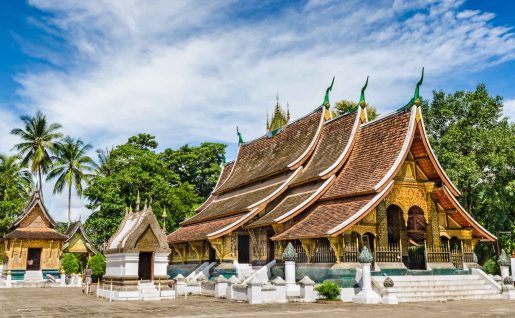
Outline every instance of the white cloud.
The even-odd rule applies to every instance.
[[[421,2],[405,1],[385,2],[374,7],[358,2],[313,1],[302,8],[285,8],[269,14],[266,18],[241,21],[237,13],[251,8],[241,8],[239,3],[224,3],[189,1],[54,1],[32,0],[31,5],[54,14],[45,26],[58,32],[73,49],[61,55],[63,67],[59,69],[18,74],[26,111],[33,111],[28,105],[36,105],[52,118],[65,126],[65,132],[94,143],[98,147],[120,143],[139,131],[155,134],[163,147],[209,140],[236,143],[235,126],[239,125],[247,140],[264,133],[265,113],[271,111],[277,90],[283,102],[288,100],[294,117],[302,116],[321,103],[325,89],[332,76],[337,75],[332,99],[356,99],[367,74],[371,76],[367,100],[384,112],[397,108],[409,100],[423,64],[426,68],[427,80],[422,92],[427,94],[452,72],[477,70],[515,58],[515,40],[510,29],[491,25],[492,14],[460,10],[460,3],[445,1]]]
[[[503,102],[504,106],[503,110],[504,114],[505,115],[511,120],[509,121],[515,122],[515,98],[511,99],[508,99]]]

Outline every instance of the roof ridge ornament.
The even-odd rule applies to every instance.
[[[365,97],[365,92],[367,88],[369,79],[369,77],[367,74],[367,78],[365,83],[361,90],[360,99],[358,105],[364,108],[366,106]]]
[[[237,125],[237,135],[239,140],[238,141],[238,146],[240,146],[244,144],[243,136],[242,135],[240,131],[239,132],[239,128]]]
[[[135,210],[135,212],[138,212],[140,209],[140,204],[141,202],[140,197],[140,193],[138,189],[137,196]]]
[[[421,77],[420,78],[416,85],[415,91],[412,99],[404,106],[399,109],[399,111],[403,111],[409,108],[414,105],[419,106],[420,106],[422,102],[420,96],[420,86],[422,85],[424,77],[424,67],[422,67]]]
[[[422,85],[424,77],[424,67],[422,67],[421,77],[417,83],[412,101],[412,103],[418,105],[416,106],[420,106],[421,102],[420,97],[420,86]]]
[[[335,78],[335,76],[334,75],[331,84],[326,90],[325,97],[324,96],[323,106],[325,106],[327,110],[328,109],[330,108],[329,94],[332,90]]]

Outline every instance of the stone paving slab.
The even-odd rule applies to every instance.
[[[414,318],[437,317],[441,318],[500,317],[515,317],[515,301],[496,300],[492,301],[459,301],[439,302],[405,303],[398,305],[362,305],[342,303],[334,304],[305,304],[301,303],[252,305],[244,303],[235,303],[209,297],[193,296],[179,298],[175,300],[168,300],[149,302],[132,301],[128,302],[112,302],[89,295],[83,295],[80,288],[21,288],[19,289],[0,289],[0,317],[138,317],[176,317],[187,318],[191,317],[208,318],[228,317],[232,318],[259,317],[300,317],[333,318],[337,317],[354,318]]]

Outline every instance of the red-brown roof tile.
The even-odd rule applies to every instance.
[[[207,239],[207,235],[223,228],[240,219],[243,215],[238,215],[225,218],[213,220],[182,227],[172,233],[168,237],[168,243],[175,243],[200,240]]]
[[[375,195],[365,195],[351,198],[346,198],[334,203],[332,202],[320,203],[310,208],[310,212],[301,220],[294,223],[294,225],[283,232],[273,237],[274,240],[284,240],[302,238],[309,238],[324,237],[328,236],[327,232],[336,227],[352,216],[367,204]]]
[[[338,176],[335,182],[331,187],[324,195],[322,199],[334,198],[364,193],[375,192],[374,188],[385,176],[392,167],[399,155],[408,131],[411,111],[403,111],[385,117],[361,126],[354,148],[347,162]]]
[[[301,157],[301,155],[309,155],[306,151],[315,144],[313,142],[317,137],[322,123],[322,109],[317,109],[316,111],[286,126],[283,131],[272,137],[265,136],[240,146],[237,159],[232,172],[225,183],[218,188],[214,193],[221,193],[232,189],[241,187],[252,182],[292,169],[289,165]]]
[[[33,230],[29,228],[19,228],[12,231],[4,236],[5,239],[22,239],[45,240],[63,240],[63,241],[68,239],[68,237],[59,233],[52,229],[47,230],[43,229],[37,229]]]
[[[319,178],[319,174],[323,172],[337,161],[349,142],[350,136],[356,120],[356,112],[351,112],[353,113],[346,114],[325,124],[322,130],[321,135],[313,154],[309,160],[300,176],[295,179],[291,184],[298,184]]]
[[[310,197],[315,191],[307,191],[309,192],[298,193],[284,197],[273,209],[257,220],[248,225],[250,227],[254,227],[263,226],[274,223],[274,219],[279,217],[296,207]]]
[[[215,218],[222,217],[246,211],[248,211],[250,206],[260,201],[273,193],[280,188],[283,184],[292,174],[292,172],[273,178],[236,190],[217,196],[201,211],[190,219],[185,220],[182,224],[184,225],[196,223]]]

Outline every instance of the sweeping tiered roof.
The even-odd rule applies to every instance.
[[[143,251],[164,252],[170,252],[166,236],[164,229],[161,229],[151,206],[146,205],[141,211],[138,204],[135,211],[127,211],[123,220],[115,233],[109,240],[106,246],[105,254],[130,253]]]
[[[430,146],[425,132],[418,98],[414,97],[410,103],[399,110],[368,122],[362,89],[362,102],[352,111],[334,119],[328,118],[328,111],[322,106],[310,114],[284,127],[283,131],[275,135],[268,135],[241,145],[235,162],[226,166],[212,195],[197,211],[196,215],[182,223],[182,227],[168,237],[169,243],[217,238],[240,227],[251,228],[272,225],[289,224],[271,239],[282,240],[337,236],[358,222],[376,207],[391,191],[394,178],[399,171],[408,153],[412,155],[428,179],[442,185],[437,191],[437,199],[445,201],[441,206],[460,216],[455,218],[464,226],[471,226],[475,236],[494,240],[494,236],[478,224],[459,204],[456,198],[459,193],[439,164]]]
[[[36,190],[32,194],[26,206],[20,215],[11,227],[11,231],[3,237],[6,239],[32,239],[55,240],[66,240],[68,237],[59,233],[55,230],[56,223],[50,215],[42,200],[40,193]]]

